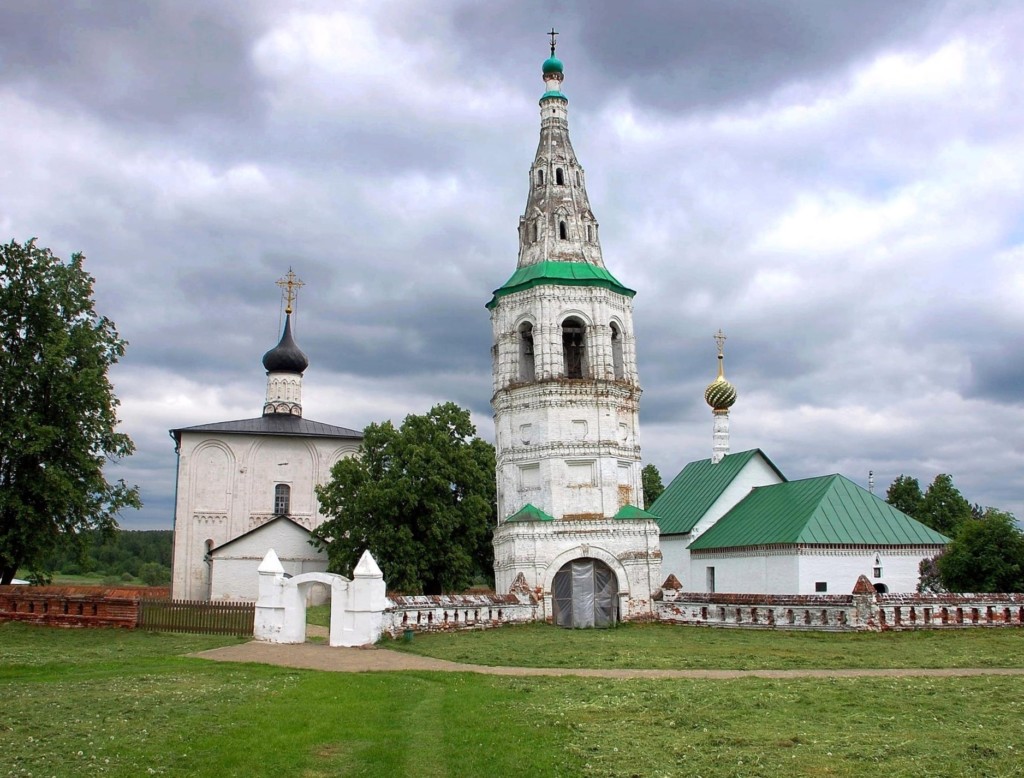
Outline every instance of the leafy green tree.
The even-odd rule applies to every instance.
[[[426,415],[408,415],[398,429],[390,421],[366,427],[359,457],[341,459],[332,470],[332,481],[316,489],[323,513],[330,518],[314,532],[315,544],[327,550],[331,570],[349,576],[363,551],[368,548],[382,570],[390,590],[432,594],[462,591],[479,575],[492,576],[491,536],[496,520],[495,454],[493,446],[477,437],[468,412],[451,402],[433,407]]]
[[[886,492],[886,501],[892,506],[915,519],[919,520],[923,499],[923,495],[917,479],[902,474],[895,479]]]
[[[944,588],[954,592],[1024,592],[1024,536],[1011,514],[989,507],[980,519],[969,519],[962,523],[958,532],[943,554],[936,560]]]
[[[650,507],[653,503],[661,494],[665,488],[659,471],[655,465],[652,463],[644,466],[641,471],[644,502],[644,507]]]
[[[910,514],[915,518],[933,529],[948,536],[953,537],[964,522],[972,518],[971,505],[955,487],[951,476],[946,474],[938,474],[924,494],[918,514]]]
[[[67,264],[31,239],[24,246],[14,242],[0,245],[0,584],[7,584],[20,566],[37,573],[45,556],[86,528],[115,528],[117,513],[125,507],[140,507],[137,487],[128,487],[123,481],[108,483],[103,472],[104,462],[130,455],[134,448],[129,436],[116,431],[118,402],[106,373],[124,354],[126,342],[119,337],[113,322],[94,311],[93,280],[83,269],[84,257],[76,252]]]

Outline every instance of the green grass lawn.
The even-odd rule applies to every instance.
[[[624,624],[609,630],[567,630],[545,624],[532,624],[457,633],[416,634],[412,642],[386,641],[388,648],[454,661],[488,665],[512,665],[536,667],[690,669],[776,669],[1024,667],[1024,629],[970,629],[954,631],[863,633],[834,633],[775,630],[746,630],[649,624]]]
[[[327,673],[252,665],[224,664],[182,657],[181,653],[237,642],[229,638],[153,634],[119,630],[69,630],[0,623],[0,775],[354,776],[777,776],[786,775],[871,776],[1021,776],[1020,750],[1024,745],[1024,679],[1012,677],[766,680],[750,678],[722,681],[499,677],[434,673]]]

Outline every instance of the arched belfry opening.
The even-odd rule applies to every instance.
[[[519,380],[524,381],[531,381],[535,380],[535,361],[534,350],[533,327],[531,323],[525,322],[518,328],[519,342]]]
[[[617,581],[616,576],[609,566],[600,560],[589,558],[580,558],[567,563],[555,574],[552,584],[553,621],[557,626],[574,628],[611,627],[618,621]]]
[[[537,186],[542,186],[544,183],[544,171],[541,169],[537,170],[537,175],[536,182]]]
[[[565,221],[559,221],[559,238],[562,240],[568,240],[568,234],[567,225]]]
[[[562,168],[556,168],[556,185],[565,185],[565,180],[564,173]]]
[[[618,325],[614,322],[610,324],[611,336],[612,355],[613,367],[613,372],[615,380],[624,380],[623,343],[622,334]]]
[[[569,317],[562,323],[562,333],[564,374],[565,378],[584,378],[587,370],[586,359],[586,327],[583,321],[576,317]]]

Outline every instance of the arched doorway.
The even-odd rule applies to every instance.
[[[589,558],[574,559],[563,565],[555,575],[552,584],[553,621],[556,625],[571,628],[609,627],[615,624],[618,619],[618,586],[616,576],[609,566],[600,560]]]

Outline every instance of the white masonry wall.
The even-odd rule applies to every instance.
[[[551,587],[554,576],[563,565],[575,559],[584,558],[598,559],[608,565],[616,575],[620,595],[619,612],[622,619],[643,617],[651,613],[651,595],[660,586],[662,575],[657,523],[649,520],[609,520],[598,521],[508,522],[499,525],[494,534],[496,590],[499,594],[507,594],[519,574],[523,574],[527,587],[544,600],[542,618],[552,618]]]
[[[545,285],[503,297],[492,311],[494,342],[494,413],[496,437],[498,512],[500,522],[529,503],[557,518],[610,518],[624,503],[643,507],[638,409],[641,392],[637,377],[631,298],[600,288]],[[564,379],[562,323],[572,315],[586,324],[585,379]],[[523,381],[520,370],[519,327],[526,321],[533,325],[534,381]],[[616,380],[610,324],[614,323],[622,336],[622,380]]]
[[[715,567],[715,593],[812,594],[847,594],[851,592],[859,576],[865,574],[873,584],[883,584],[889,593],[915,592],[919,578],[918,567],[922,559],[933,556],[941,550],[941,546],[887,546],[868,548],[833,546],[788,546],[775,549],[754,549],[746,551],[699,552],[693,554],[691,561],[691,585],[683,584],[686,591],[707,592],[707,567]],[[816,585],[820,582],[826,585],[825,591],[817,591]],[[878,567],[880,575],[874,575]]]
[[[354,455],[358,451],[359,440],[330,438],[182,432],[178,463],[178,475],[175,523],[172,595],[180,599],[208,599],[211,591],[209,568],[205,560],[208,546],[215,548],[273,519],[275,485],[290,485],[290,516],[309,530],[324,522],[313,487],[329,480],[331,467],[341,458]]]

